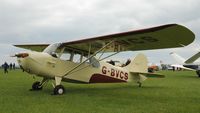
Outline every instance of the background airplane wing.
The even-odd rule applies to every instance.
[[[104,51],[107,52],[128,51],[146,50],[157,49],[169,48],[180,47],[190,44],[194,40],[195,36],[194,33],[185,27],[177,24],[167,24],[169,25],[164,25],[156,27],[145,29],[120,33],[102,36],[91,38],[75,41],[61,43],[61,47],[64,47],[72,49],[76,49],[82,51],[88,52],[89,50],[92,54],[98,50],[108,43],[112,41],[113,41],[113,43],[106,47]],[[16,45],[14,46],[25,48],[30,48],[33,50],[29,45]],[[42,45],[43,47],[48,45]]]
[[[195,61],[200,57],[200,52],[197,53],[191,57],[187,60],[184,62],[187,64],[193,63]]]

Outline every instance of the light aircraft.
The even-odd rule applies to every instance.
[[[200,76],[200,64],[199,63],[195,63],[195,62],[200,56],[200,52],[197,53],[188,59],[186,60],[182,57],[176,53],[175,52],[171,52],[170,55],[179,63],[177,64],[172,64],[171,66],[178,68],[184,69],[187,70],[196,71],[196,72],[198,76],[199,78]]]
[[[14,55],[16,57],[19,64],[22,69],[27,72],[41,77],[44,79],[38,83],[38,81],[34,82],[32,86],[32,90],[41,90],[44,84],[51,79],[55,80],[53,93],[57,95],[62,95],[65,91],[63,85],[61,85],[61,81],[71,82],[88,83],[106,83],[125,82],[129,82],[134,80],[141,86],[142,81],[143,81],[149,76],[157,76],[153,74],[148,73],[147,68],[147,60],[146,55],[140,54],[126,63],[123,67],[117,66],[103,61],[103,60],[116,54],[123,51],[131,51],[146,50],[159,49],[179,47],[190,44],[194,40],[195,36],[192,31],[185,27],[177,24],[169,24],[145,29],[114,34],[85,39],[67,42],[50,44],[30,44],[14,45],[14,46],[31,50],[33,51],[18,53]],[[78,61],[74,61],[75,57],[80,59]],[[107,56],[103,53],[112,53]],[[156,75],[159,77],[163,77],[160,75]]]

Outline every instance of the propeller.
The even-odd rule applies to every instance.
[[[18,53],[16,54],[11,56],[11,57],[24,58],[29,56],[29,54],[27,53]]]

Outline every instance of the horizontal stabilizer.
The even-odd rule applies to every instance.
[[[142,74],[133,72],[131,72],[131,76],[132,80],[133,80],[138,83],[140,83],[146,80],[148,78]]]
[[[163,78],[165,77],[165,75],[158,73],[146,73],[145,76],[148,77]]]
[[[131,72],[132,76],[133,75],[141,74],[147,77],[151,77],[160,78],[164,78],[165,76],[165,75],[158,73],[143,73]]]

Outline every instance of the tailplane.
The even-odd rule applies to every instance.
[[[148,64],[147,66],[148,62],[147,57],[143,54],[139,53],[141,54],[139,54],[134,58],[130,60],[130,62],[126,67],[129,71],[131,76],[131,80],[136,81],[134,82],[138,83],[139,87],[141,87],[143,81],[144,81],[148,78],[142,73],[148,73]]]
[[[139,87],[141,87],[142,82],[148,78],[146,77],[154,77],[163,78],[164,76],[165,75],[154,73],[148,73],[148,62],[147,57],[143,54],[138,54],[136,57],[130,60],[128,65],[126,67],[128,71],[129,69],[130,74],[132,79],[130,80],[133,80],[139,84]]]

